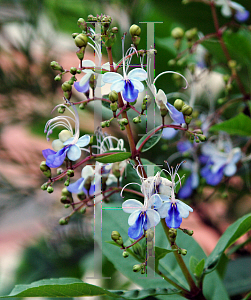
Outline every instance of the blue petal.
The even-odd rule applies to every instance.
[[[51,155],[58,153],[57,152],[53,150],[48,148],[49,149],[42,150],[42,153],[45,159],[47,159],[48,156]]]
[[[134,86],[131,82],[130,80],[126,80],[124,83],[124,88],[122,94],[125,101],[129,102],[133,102],[137,99],[139,92],[138,90],[134,88]]]
[[[214,186],[218,185],[221,181],[223,177],[223,171],[225,166],[222,166],[217,172],[213,173],[211,169],[211,164],[207,164],[204,168],[201,169],[201,174],[206,180],[207,184]]]
[[[75,89],[79,92],[84,93],[88,91],[90,86],[89,85],[89,79],[85,84],[81,86],[79,82],[75,82],[74,85]]]
[[[76,145],[72,145],[69,147],[69,151],[67,152],[67,156],[71,161],[75,161],[79,159],[81,155],[81,150],[78,145],[74,144]]]
[[[199,156],[199,160],[201,164],[207,164],[210,158],[209,156],[202,154]]]
[[[81,192],[83,187],[83,183],[85,179],[83,178],[78,179],[75,183],[70,184],[67,188],[68,191],[72,193],[79,193]]]
[[[65,147],[63,148],[54,154],[50,155],[47,156],[46,161],[46,165],[52,168],[55,168],[61,166],[64,161],[65,158],[68,150],[69,149]]]
[[[168,215],[165,219],[165,221],[168,227],[171,228],[179,228],[181,223],[182,223],[182,217],[180,215],[176,205],[172,204],[174,205],[171,205],[169,211],[168,210]]]
[[[183,113],[178,111],[174,106],[167,102],[166,104],[167,108],[169,111],[170,116],[175,123],[179,123],[180,124],[185,123],[184,117]]]
[[[235,15],[235,19],[240,22],[244,22],[248,19],[250,15],[249,11],[246,10],[242,12],[241,11],[237,11]]]
[[[186,198],[190,197],[193,191],[192,186],[192,175],[190,175],[187,179],[185,183],[180,189],[178,193],[178,198],[186,199]]]
[[[143,225],[145,217],[144,215],[140,214],[139,215],[139,216],[136,221],[134,225],[130,227],[129,226],[128,232],[128,236],[133,239],[135,240],[139,238],[143,235]]]
[[[178,151],[182,153],[187,151],[191,149],[192,147],[192,146],[191,142],[187,141],[181,141],[177,143],[177,147]]]
[[[162,132],[162,138],[169,140],[175,137],[178,132],[178,130],[176,130],[173,128],[164,128]]]
[[[80,137],[77,142],[76,144],[80,147],[84,147],[88,145],[90,141],[90,137],[89,135],[85,135],[81,137]]]

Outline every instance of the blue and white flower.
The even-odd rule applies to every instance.
[[[124,52],[124,39],[122,39],[123,65],[123,76],[117,73],[113,72],[108,72],[103,75],[103,82],[112,84],[110,88],[111,91],[122,92],[123,99],[128,102],[134,102],[138,97],[139,92],[143,92],[144,88],[142,81],[145,81],[147,78],[147,72],[142,68],[136,68],[132,70],[128,73],[128,69],[131,61],[131,56],[126,63]],[[126,56],[132,52],[132,51],[136,51],[136,48],[130,47],[127,52]]]
[[[221,6],[221,12],[224,17],[230,17],[234,14],[232,12],[234,9],[235,13],[234,15],[236,20],[240,22],[245,22],[249,17],[250,13],[241,5],[233,1],[227,0],[215,0],[215,4],[218,6]]]
[[[230,140],[223,140],[221,135],[216,143],[208,142],[202,145],[201,151],[204,156],[203,158],[207,157],[207,161],[206,166],[201,169],[201,175],[205,178],[207,183],[214,186],[220,183],[224,175],[229,177],[234,175],[237,170],[236,163],[241,159],[242,155],[240,147],[233,148],[232,144]]]
[[[59,116],[52,119],[47,122],[45,127],[45,131],[48,140],[49,140],[48,136],[52,133],[53,129],[60,126],[67,128],[59,133],[59,139],[53,141],[52,146],[54,150],[50,149],[46,149],[42,151],[43,155],[46,160],[46,165],[52,168],[61,166],[67,156],[71,161],[75,161],[79,159],[81,155],[81,150],[89,151],[83,148],[87,146],[90,141],[90,135],[85,135],[79,138],[79,118],[78,113],[76,107],[72,104],[73,112],[65,105],[61,104],[55,107],[63,106],[73,114],[74,118],[67,116]],[[71,121],[75,122],[75,131],[74,133],[70,122]]]
[[[187,170],[191,171],[191,173],[188,177],[185,182],[179,190],[178,195],[179,198],[185,199],[190,197],[195,189],[199,186],[199,163],[196,161],[186,160],[186,164],[183,164],[183,168]]]
[[[172,187],[171,185],[171,194],[170,196],[166,195],[159,195],[160,199],[161,199],[162,203],[161,207],[157,209],[158,212],[161,218],[165,218],[166,225],[170,228],[179,228],[181,223],[182,223],[182,218],[186,218],[189,216],[189,212],[193,212],[193,209],[189,206],[183,202],[175,198],[175,188],[177,184],[175,182],[175,178],[177,175],[179,179],[179,183],[181,183],[181,180],[178,174],[178,170],[180,165],[177,165],[175,170],[174,171],[172,167],[171,170],[168,164],[169,171],[166,172],[171,176]]]

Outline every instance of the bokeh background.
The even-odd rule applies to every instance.
[[[113,52],[115,62],[121,60],[121,49],[120,36],[129,29],[131,24],[147,21],[164,22],[155,26],[155,47],[157,51],[155,67],[157,74],[170,68],[166,62],[176,57],[170,32],[176,25],[186,30],[195,27],[205,34],[215,32],[209,7],[201,3],[191,3],[185,6],[178,0],[107,1],[59,0],[1,0],[0,5],[0,229],[0,295],[8,294],[15,284],[27,283],[44,278],[61,277],[72,277],[85,278],[87,270],[93,268],[94,263],[92,259],[93,243],[91,224],[92,214],[83,217],[79,215],[73,219],[69,226],[58,226],[58,219],[65,214],[65,209],[60,202],[60,182],[51,196],[39,188],[46,181],[39,169],[39,165],[43,158],[41,151],[51,146],[46,140],[43,130],[54,106],[62,101],[61,83],[54,81],[55,73],[50,67],[50,62],[55,59],[67,69],[78,64],[75,44],[70,34],[80,31],[76,23],[79,17],[87,18],[89,14],[108,14],[113,18],[113,25],[119,28],[118,39]],[[234,176],[232,185],[236,188],[231,199],[224,199],[216,193],[210,200],[197,206],[197,210],[185,225],[195,230],[195,236],[207,254],[213,249],[220,235],[232,221],[251,210],[251,201],[246,192],[239,196],[245,184],[241,177]],[[104,276],[113,276],[118,280],[106,281],[102,284],[109,288],[121,289],[130,286],[130,282],[116,274],[112,264],[104,259]],[[161,152],[154,147],[149,157],[159,155],[157,163],[161,163],[173,150],[175,146],[164,140],[160,144]],[[94,128],[91,108],[87,108],[80,116],[86,121],[81,124],[83,132],[92,133]],[[171,78],[158,79],[158,85],[168,93],[180,88],[175,80]],[[143,23],[140,47],[146,49],[146,27]],[[251,12],[251,1],[243,0],[238,2]],[[220,25],[228,21],[220,15],[220,9],[217,9]],[[123,133],[112,127],[109,131],[123,137]],[[80,101],[82,96],[76,92],[73,96],[74,101]],[[200,94],[202,104],[208,101],[207,95]],[[212,189],[206,188],[203,195],[211,195]],[[92,50],[84,58],[94,59]],[[250,260],[244,260],[241,267],[250,264]],[[126,42],[128,47],[131,43],[129,36]],[[214,91],[214,81],[210,90]],[[249,253],[248,247],[242,251]],[[231,299],[242,299],[235,296]],[[250,24],[251,18],[246,23]]]

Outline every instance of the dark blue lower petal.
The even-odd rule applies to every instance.
[[[48,156],[51,155],[58,153],[57,152],[53,150],[48,148],[49,149],[42,150],[42,153],[45,159],[47,159]]]
[[[75,82],[74,85],[75,89],[79,92],[85,93],[85,92],[89,91],[89,87],[90,87],[89,83],[89,79],[83,86],[80,86],[79,82]]]
[[[179,210],[178,212],[177,206],[172,204],[170,207],[169,211],[168,209],[168,214],[165,220],[166,223],[169,228],[179,228],[181,223],[182,223],[182,217],[180,217]]]
[[[191,149],[192,147],[192,143],[188,141],[181,141],[177,143],[177,148],[180,153],[186,152],[187,151]]]
[[[211,170],[211,164],[207,164],[204,168],[201,169],[201,176],[206,179],[207,184],[214,186],[218,185],[221,181],[223,177],[223,172],[225,165],[220,168],[216,173],[213,173]]]
[[[207,164],[209,161],[210,157],[206,155],[203,154],[199,156],[199,160],[201,164]]]
[[[235,15],[235,19],[240,22],[244,22],[248,19],[250,14],[249,11],[246,10],[242,12],[241,11],[237,11]]]
[[[80,186],[83,182],[85,179],[83,178],[78,179],[75,183],[70,184],[67,188],[68,191],[72,193],[78,193],[82,192],[82,190]]]
[[[134,102],[138,97],[139,92],[138,90],[134,88],[134,86],[131,82],[130,80],[126,80],[124,86],[124,88],[122,92],[123,97],[125,101],[130,102]]]
[[[180,189],[178,193],[178,198],[180,198],[184,199],[190,197],[193,191],[192,184],[192,175],[190,175],[187,179],[185,183]]]
[[[178,111],[174,106],[167,102],[166,105],[167,108],[169,112],[170,117],[171,117],[174,122],[180,124],[185,123],[185,121],[183,113]]]
[[[55,168],[61,166],[64,161],[65,158],[68,150],[69,148],[66,146],[54,154],[50,155],[47,156],[46,161],[46,165],[52,168]]]
[[[145,219],[146,219],[145,216],[140,213],[134,225],[130,227],[129,226],[128,232],[128,236],[133,239],[136,240],[142,236],[143,234],[143,227]]]

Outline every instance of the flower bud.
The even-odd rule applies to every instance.
[[[141,33],[141,29],[138,25],[135,24],[131,25],[131,26],[129,30],[129,32],[132,37],[137,36],[139,36]]]
[[[66,187],[64,187],[61,192],[61,195],[64,196],[70,196],[71,194],[72,193],[68,191]]]
[[[127,118],[123,118],[119,120],[119,124],[122,125],[127,125],[128,123],[128,122]]]
[[[197,28],[193,28],[189,30],[188,29],[185,33],[185,36],[189,41],[196,37],[198,31]]]
[[[116,241],[121,237],[119,232],[117,231],[112,231],[111,238],[115,241]]]
[[[63,106],[60,107],[59,106],[57,110],[59,111],[57,112],[63,114],[65,111],[65,107]]]
[[[203,134],[203,133],[201,129],[196,129],[192,132],[198,134]]]
[[[106,121],[104,121],[100,123],[101,127],[104,128],[106,127]]]
[[[65,81],[62,85],[62,90],[65,92],[73,90],[72,89],[72,88],[71,84],[67,81]]]
[[[48,183],[47,185],[47,183],[43,183],[45,184],[41,185],[41,189],[43,190],[47,190]]]
[[[183,115],[190,116],[191,115],[193,111],[192,107],[188,106],[190,105],[184,104],[181,111],[183,114]]]
[[[229,68],[233,69],[236,68],[237,63],[236,62],[235,60],[229,60],[228,63]]]
[[[70,69],[70,73],[73,75],[75,75],[77,72],[77,68],[75,67],[71,67]]]
[[[133,272],[137,272],[141,271],[142,267],[142,264],[137,264],[133,266]]]
[[[126,251],[124,251],[122,255],[123,255],[124,258],[127,258],[129,255],[130,254]]]
[[[184,30],[182,28],[178,27],[174,28],[171,32],[171,36],[176,39],[181,39],[184,35]]]
[[[64,183],[65,186],[69,186],[70,182],[70,180],[68,178]]]
[[[57,70],[63,72],[64,72],[64,68],[57,62],[56,61],[52,61],[50,64],[50,65],[53,70]]]
[[[120,237],[115,241],[118,245],[122,246],[123,245],[123,241],[122,237]]]
[[[65,204],[64,206],[66,209],[70,207],[70,204]]]
[[[186,234],[190,236],[192,236],[194,232],[192,231],[194,230],[183,229],[182,231]]]
[[[172,238],[176,238],[177,234],[177,230],[174,228],[170,228],[169,231],[169,237]]]
[[[81,47],[76,53],[77,57],[81,60],[83,60],[85,52],[85,48],[87,47]]]
[[[54,190],[52,186],[48,186],[47,189],[48,194],[49,193],[53,193]]]
[[[112,33],[117,33],[118,32],[118,28],[117,27],[113,27],[111,30]]]
[[[61,225],[65,225],[68,224],[69,220],[69,218],[61,218],[59,221],[60,226]]]
[[[176,60],[174,59],[172,59],[168,61],[168,66],[172,67],[176,65]]]
[[[201,134],[197,135],[200,141],[203,142],[207,140],[206,136],[204,135],[199,135]]]
[[[178,254],[180,254],[184,256],[187,254],[187,250],[185,249],[178,249]]]
[[[50,169],[46,171],[43,171],[43,173],[47,178],[51,178],[51,170]]]
[[[107,120],[106,123],[106,127],[109,127],[110,125],[110,120]]]
[[[60,81],[62,78],[62,74],[59,74],[55,76],[54,79],[56,81]]]
[[[118,99],[118,93],[117,92],[113,90],[113,91],[110,92],[108,96],[109,96],[109,100],[113,103],[117,101]]]
[[[83,200],[87,197],[86,196],[84,192],[82,191],[77,194],[78,199],[82,201]]]
[[[68,171],[67,169],[67,174],[69,177],[73,177],[74,175],[74,170],[69,169]]]
[[[174,103],[174,107],[179,111],[181,111],[184,105],[185,105],[184,101],[180,99],[176,99]]]
[[[68,196],[61,196],[60,201],[61,203],[65,204],[69,204],[70,202],[70,200],[66,197]]]
[[[146,95],[143,99],[143,104],[147,106],[147,107],[151,104],[152,100],[152,97],[150,95]]]
[[[141,107],[142,110],[146,110],[147,106],[144,104],[142,104]]]
[[[82,47],[86,47],[88,42],[88,40],[87,35],[86,35],[82,33],[78,35],[77,35],[74,40],[77,47],[81,48]]]
[[[40,164],[40,169],[42,172],[50,170],[50,166],[49,168],[46,164],[46,161],[42,161]]]
[[[77,24],[80,28],[81,30],[86,31],[87,31],[87,25],[86,21],[82,18],[79,18],[77,22]]]
[[[146,231],[146,235],[147,241],[152,241],[154,237],[154,234],[153,230],[149,229]]]
[[[83,104],[82,102],[79,106],[79,109],[83,109],[81,110],[85,109],[85,108],[87,104],[85,101]]]
[[[161,108],[160,111],[162,117],[166,116],[168,112],[167,108],[165,107],[166,108]]]
[[[141,270],[141,274],[145,274],[145,269],[143,267]]]
[[[140,42],[140,38],[141,39],[139,36],[135,36],[133,37],[132,38],[133,44],[136,46],[138,46]]]
[[[117,112],[116,111],[118,107],[118,106],[117,102],[113,102],[115,103],[110,103],[110,108],[113,112]]]
[[[185,120],[186,124],[190,124],[191,120],[192,122],[192,117],[190,116],[185,115]]]
[[[133,122],[136,124],[141,123],[141,118],[142,117],[138,116],[134,118],[133,117]]]
[[[120,130],[123,130],[121,131],[125,130],[126,127],[124,125],[120,125]]]

